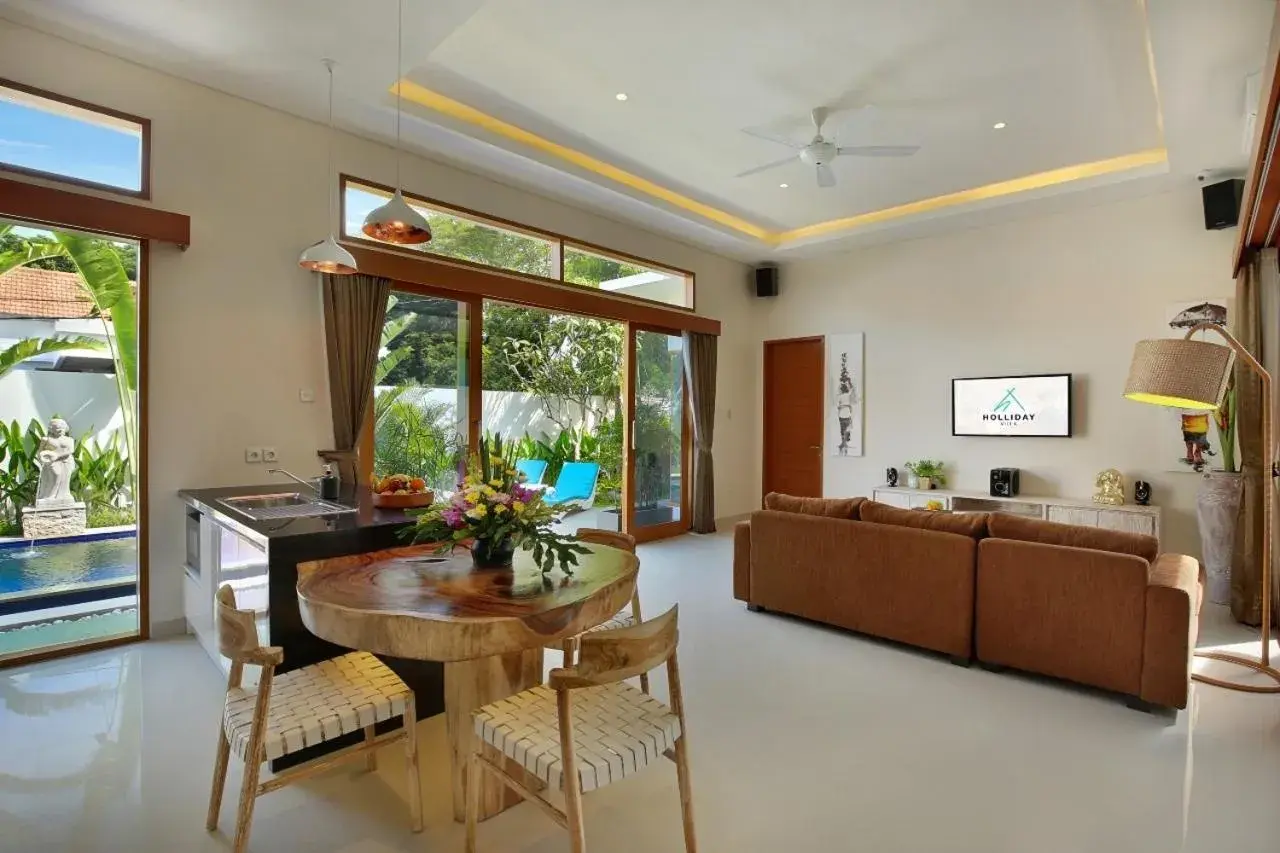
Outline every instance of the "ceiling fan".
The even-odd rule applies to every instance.
[[[837,182],[831,163],[839,156],[890,157],[902,157],[914,155],[920,146],[904,145],[856,146],[839,146],[823,137],[822,128],[830,111],[825,107],[816,107],[811,112],[811,118],[815,128],[815,136],[806,144],[748,129],[743,132],[796,149],[798,153],[783,159],[752,168],[740,173],[736,177],[745,177],[789,164],[798,158],[805,165],[816,167],[817,186],[827,188],[835,186]]]

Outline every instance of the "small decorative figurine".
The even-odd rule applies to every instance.
[[[1151,487],[1150,482],[1139,480],[1135,482],[1134,491],[1134,495],[1135,501],[1138,505],[1145,506],[1149,505],[1151,496]]]
[[[889,487],[896,487],[898,484],[898,473],[897,469],[893,467],[886,468],[886,482]]]
[[[1123,479],[1121,473],[1115,469],[1107,469],[1098,473],[1095,480],[1095,485],[1098,490],[1093,497],[1093,502],[1105,505],[1123,505],[1125,501],[1123,486]]]
[[[40,470],[37,486],[36,503],[37,508],[60,506],[69,506],[75,503],[69,487],[75,470],[74,451],[75,441],[70,437],[68,422],[55,416],[50,422],[46,433],[39,445],[36,457]]]

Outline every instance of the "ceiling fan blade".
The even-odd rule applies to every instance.
[[[742,132],[760,139],[783,145],[796,150],[804,149],[805,145],[767,132],[756,129],[748,128],[743,128]]]
[[[791,155],[783,159],[752,168],[738,174],[734,177],[740,178],[752,175],[792,163],[796,160],[796,155]]]
[[[886,157],[901,157],[912,156],[920,150],[920,146],[888,145],[886,146],[842,146],[837,149],[838,155],[845,156]]]
[[[834,172],[827,164],[821,164],[816,167],[817,179],[817,186],[827,188],[836,186],[836,177]]]

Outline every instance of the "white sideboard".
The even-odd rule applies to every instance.
[[[943,509],[955,512],[1003,512],[1063,523],[1151,535],[1160,538],[1160,507],[1128,504],[1118,506],[1097,504],[1089,500],[1019,495],[1007,498],[982,493],[945,490],[927,490],[882,486],[873,490],[872,499],[878,502],[903,508],[925,509],[931,500],[941,503]]]

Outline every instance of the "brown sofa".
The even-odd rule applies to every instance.
[[[734,595],[755,610],[773,610],[945,653],[958,661],[978,660],[993,667],[1009,667],[1061,678],[1129,695],[1151,706],[1185,708],[1203,584],[1196,560],[1180,555],[1158,553],[1158,542],[1151,537],[996,514],[951,514],[899,509],[860,499],[829,501],[769,495],[765,508],[735,528]]]

